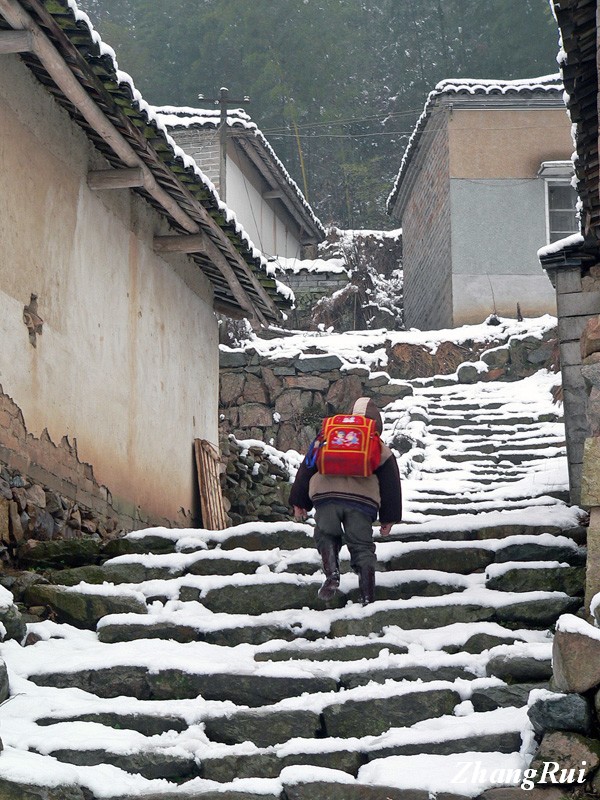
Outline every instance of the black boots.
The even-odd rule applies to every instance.
[[[319,600],[328,601],[332,599],[336,593],[339,586],[340,579],[338,555],[339,549],[332,544],[323,546],[320,552],[322,559],[325,576],[325,580],[319,590],[318,594]]]
[[[371,566],[361,566],[359,574],[359,588],[361,593],[362,603],[363,606],[371,603],[375,600],[375,569]]]
[[[340,549],[333,544],[325,544],[320,551],[325,575],[325,579],[318,592],[318,598],[326,602],[331,600],[335,595],[339,587],[340,578],[338,553]],[[375,601],[375,566],[362,566],[358,569],[359,587],[363,606]]]

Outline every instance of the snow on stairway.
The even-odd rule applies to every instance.
[[[578,513],[561,499],[566,483],[563,433],[549,390],[557,377],[542,373],[518,383],[434,388],[415,382],[415,393],[387,408],[385,438],[399,448],[407,517],[386,540],[378,537],[377,601],[364,609],[358,602],[357,582],[343,548],[340,594],[327,606],[315,596],[322,577],[309,523],[246,524],[222,532],[154,529],[132,533],[113,545],[105,564],[46,573],[53,585],[36,589],[54,609],[55,620],[30,625],[30,646],[4,641],[0,651],[9,668],[12,699],[0,709],[4,749],[0,761],[0,796],[14,797],[33,780],[48,786],[46,800],[218,798],[285,800],[426,800],[429,788],[472,797],[473,789],[451,781],[465,759],[512,770],[523,769],[531,735],[525,708],[530,689],[546,686],[550,675],[551,629],[559,614],[580,608],[585,554]],[[93,616],[89,600],[104,594],[113,602],[132,602],[130,611]]]
[[[557,383],[557,375],[541,371],[530,377],[514,383],[481,383],[470,385],[455,384],[438,388],[415,386],[413,395],[397,401],[386,410],[387,438],[393,443],[403,439],[411,449],[401,458],[408,473],[403,485],[408,521],[419,521],[431,515],[463,514],[468,504],[470,513],[559,505],[567,484],[566,445],[558,407],[554,403],[550,390]]]

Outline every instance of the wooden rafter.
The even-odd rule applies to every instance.
[[[0,33],[0,54],[7,54],[29,52],[32,50],[33,46],[31,34],[26,31],[5,31]]]
[[[87,180],[88,186],[93,190],[100,190],[117,189],[141,187],[145,186],[143,171],[137,167],[132,168],[89,171]]]
[[[228,284],[236,300],[247,312],[251,318],[256,316],[261,324],[267,324],[259,310],[252,306],[247,295],[227,259],[219,249],[209,238],[206,234],[201,232],[193,235],[167,236],[154,237],[154,248],[156,252],[163,254],[170,253],[201,254],[211,261],[219,270]]]

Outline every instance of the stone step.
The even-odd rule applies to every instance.
[[[486,588],[494,590],[517,593],[535,591],[556,591],[565,593],[572,597],[583,596],[585,589],[585,567],[563,566],[546,566],[539,564],[530,566],[530,562],[510,562],[504,565],[491,565],[486,574]]]
[[[328,647],[324,647],[320,642],[315,646],[311,647],[309,643],[293,648],[283,647],[256,652],[254,656],[255,661],[288,661],[299,660],[322,661],[355,661],[365,659],[377,659],[385,650],[391,654],[405,654],[409,651],[406,646],[393,644],[384,640],[379,642],[370,640],[362,642],[356,642],[356,637],[352,637],[349,643],[345,643],[343,639],[334,642]]]
[[[130,584],[175,578],[188,574],[197,575],[233,575],[238,573],[253,574],[265,562],[250,556],[249,552],[238,548],[234,551],[235,555],[214,550],[206,551],[190,554],[180,566],[175,566],[174,555],[182,562],[182,554],[155,554],[153,559],[147,553],[124,555],[110,559],[103,564],[45,572],[45,576],[51,583],[69,586],[74,586],[82,582],[90,584],[101,584],[105,582],[117,584]]]
[[[496,498],[477,498],[466,504],[456,503],[458,504],[439,502],[434,499],[422,498],[415,498],[411,503],[411,510],[425,517],[445,517],[453,515],[464,515],[467,510],[471,513],[484,513],[488,512],[524,509],[531,507],[531,498],[516,496],[509,499],[504,499],[500,506]]]
[[[29,606],[40,606],[48,609],[56,621],[69,624],[82,629],[95,630],[100,619],[109,614],[147,614],[147,608],[143,594],[127,588],[88,587],[84,588],[59,586],[37,583],[28,587],[23,594],[23,601]]]
[[[80,766],[112,765],[126,772],[140,775],[148,780],[163,779],[178,783],[200,777],[201,771],[193,755],[182,755],[179,749],[174,747],[156,748],[131,752],[115,752],[105,747],[89,748],[82,742],[75,747],[44,747],[43,752],[60,762]],[[49,737],[53,735],[52,728],[48,728]],[[107,739],[112,738],[107,732]]]
[[[341,783],[312,780],[307,776],[306,781],[288,783],[282,780],[283,792],[278,789],[273,789],[271,784],[263,786],[260,778],[253,781],[252,791],[241,791],[237,782],[225,784],[217,791],[203,790],[199,793],[192,790],[183,792],[156,789],[156,783],[150,784],[153,788],[143,793],[143,800],[181,800],[182,796],[194,800],[429,800],[430,796],[428,791],[403,790],[381,785],[363,784],[348,777]],[[71,782],[71,770],[65,777],[65,783],[55,783],[50,787],[36,784],[36,774],[22,780],[0,777],[0,796],[5,800],[104,800],[106,793],[97,794],[86,788],[85,792]],[[110,796],[112,800],[140,800],[141,795],[137,792]],[[446,795],[439,800],[470,800],[456,794]],[[30,759],[36,759],[35,766],[39,766],[41,757],[31,753]],[[19,773],[26,771],[19,762]],[[51,761],[50,756],[43,760]],[[53,761],[51,767],[58,762]]]
[[[461,439],[470,440],[483,439],[487,435],[500,441],[504,440],[508,431],[512,438],[523,441],[530,439],[556,439],[560,440],[565,438],[564,422],[548,423],[542,423],[536,422],[531,425],[522,425],[511,428],[509,426],[477,424],[472,426],[472,432],[467,434],[461,433]],[[440,425],[441,436],[457,437],[456,427],[451,425]],[[429,423],[426,429],[428,434],[433,434],[436,429]],[[469,427],[470,423],[463,421],[462,429]]]
[[[340,589],[332,600],[326,603],[318,598],[317,594],[324,577],[322,573],[313,577],[293,576],[283,574],[268,576],[268,581],[262,576],[249,576],[245,582],[228,583],[224,581],[220,586],[203,591],[200,585],[182,583],[179,598],[183,602],[198,601],[212,612],[221,613],[258,615],[275,611],[304,608],[316,609],[341,608],[349,602],[361,602],[357,576],[349,574],[341,576]],[[452,575],[444,571],[427,570],[411,572],[407,577],[403,572],[379,574],[375,596],[377,600],[391,600],[406,599],[417,596],[429,597],[440,596],[462,590],[470,585],[463,575]]]
[[[106,560],[112,560],[119,556],[148,554],[191,553],[199,554],[203,551],[218,548],[222,551],[242,550],[252,552],[276,549],[291,550],[312,546],[312,534],[308,525],[296,523],[290,522],[276,523],[257,529],[255,524],[248,523],[219,531],[212,531],[201,529],[182,530],[170,529],[161,529],[161,533],[146,534],[144,531],[131,533],[122,538],[109,542],[105,552]]]
[[[433,533],[426,543],[414,539],[412,543],[407,537],[411,534],[395,534],[377,541],[377,554],[379,565],[389,571],[437,569],[451,573],[467,575],[484,569],[493,563],[504,563],[508,561],[552,561],[565,562],[572,566],[581,566],[585,561],[585,551],[565,537],[552,537],[544,533],[526,540],[519,536],[515,537],[507,531],[505,537],[495,539],[496,534],[489,538],[483,536],[481,531],[476,532],[481,539],[437,541]]]
[[[455,530],[437,530],[425,533],[420,527],[400,524],[393,529],[402,532],[390,534],[385,540],[378,537],[377,541],[384,544],[395,542],[409,543],[414,542],[420,543],[427,539],[441,541],[484,541],[492,539],[507,539],[513,536],[524,536],[533,537],[543,533],[561,537],[556,544],[541,545],[548,547],[559,546],[561,557],[571,551],[571,556],[578,554],[579,550],[573,546],[573,542],[582,543],[585,539],[586,529],[581,527],[566,530],[556,526],[544,526],[514,523],[490,525],[470,529],[466,527]],[[550,551],[539,551],[549,553],[549,560],[561,560],[554,557]],[[535,540],[530,539],[526,544],[536,544]],[[382,551],[378,543],[378,554]],[[539,560],[544,560],[545,556],[540,556]]]
[[[283,743],[291,738],[351,738],[365,736],[376,736],[394,727],[407,727],[424,720],[452,714],[456,705],[461,702],[461,695],[450,685],[442,688],[437,682],[432,688],[419,686],[414,690],[407,690],[405,685],[388,681],[385,685],[385,691],[364,699],[351,699],[352,691],[345,692],[335,700],[325,702],[320,711],[301,709],[289,710],[263,709],[252,711],[241,711],[219,717],[212,717],[205,721],[205,732],[211,741],[232,745],[250,741],[258,747],[264,748]]]
[[[381,736],[347,740],[343,738],[323,739],[311,743],[298,739],[281,747],[260,748],[256,752],[244,755],[234,751],[229,755],[224,747],[220,756],[213,758],[209,756],[202,759],[201,767],[202,777],[226,784],[235,778],[253,777],[276,778],[286,766],[307,765],[339,770],[356,776],[360,767],[371,761],[396,755],[413,755],[421,753],[436,755],[482,752],[512,753],[519,750],[521,743],[519,720],[525,721],[524,715],[515,715],[512,709],[500,709],[496,711],[471,714],[471,733],[465,735],[460,718],[441,718],[438,730],[430,728],[420,731],[405,727],[393,729]],[[493,730],[495,715],[504,722],[493,734],[486,731]]]
[[[435,628],[458,622],[466,623],[484,621],[496,622],[502,625],[540,629],[551,628],[562,613],[576,613],[582,606],[581,600],[556,593],[547,593],[546,597],[540,598],[538,593],[532,597],[527,597],[527,593],[523,593],[523,599],[504,605],[495,606],[468,602],[469,593],[465,590],[460,602],[451,594],[443,600],[457,600],[454,604],[424,602],[420,607],[402,606],[382,608],[383,603],[374,603],[367,607],[364,614],[355,618],[350,617],[337,619],[332,622],[330,632],[332,636],[366,635],[371,631],[378,632],[389,626],[396,626],[406,630]]]
[[[125,689],[129,695],[142,700],[165,700],[197,698],[200,694],[204,700],[228,701],[251,708],[277,703],[286,698],[297,697],[304,693],[334,692],[338,691],[338,682],[332,678],[307,676],[306,677],[252,674],[237,674],[221,671],[198,673],[173,667],[156,671],[142,665],[119,665],[110,667],[90,668],[67,672],[57,671],[32,674],[29,679],[40,686],[63,688],[75,687],[101,698],[113,698],[122,696]]]
[[[509,430],[514,426],[529,426],[533,425],[539,421],[537,418],[525,416],[513,416],[509,417],[502,415],[498,415],[498,417],[480,417],[472,416],[458,417],[438,415],[430,417],[430,425],[433,426],[457,429],[459,431],[464,428],[465,423],[473,422],[477,422],[478,426],[484,427],[493,427],[500,425]],[[475,430],[481,430],[481,427]]]
[[[171,639],[181,643],[199,641],[224,646],[244,643],[263,644],[275,639],[289,641],[299,637],[314,640],[326,635],[336,637],[354,635],[362,636],[381,633],[387,626],[396,626],[406,630],[436,628],[459,622],[464,623],[490,621],[509,626],[542,629],[552,627],[562,613],[576,613],[582,605],[580,598],[573,598],[560,593],[544,592],[542,598],[538,592],[533,597],[524,592],[516,602],[508,603],[501,592],[489,592],[489,603],[482,602],[482,589],[473,589],[439,598],[422,598],[418,606],[412,601],[377,601],[363,609],[357,605],[330,611],[329,628],[324,630],[310,629],[309,608],[304,615],[299,609],[293,617],[288,611],[284,622],[280,613],[256,615],[249,625],[247,619],[225,615],[213,615],[208,626],[200,620],[195,625],[178,623],[175,613],[170,621],[153,621],[151,617],[132,615],[114,620],[108,616],[99,624],[98,635],[101,642],[111,643],[150,638]]]
[[[81,713],[70,715],[59,714],[49,717],[42,717],[36,720],[37,725],[44,727],[66,722],[88,722],[120,730],[128,730],[136,732],[148,737],[160,735],[169,731],[181,732],[189,728],[183,717],[179,717],[169,713],[162,712],[153,714],[140,712],[136,713],[120,713],[116,711],[96,711],[98,712]]]
[[[444,460],[454,463],[479,463],[498,464],[505,462],[512,464],[522,464],[534,462],[539,458],[538,454],[525,451],[505,450],[492,453],[483,453],[473,450],[457,453],[443,453]]]

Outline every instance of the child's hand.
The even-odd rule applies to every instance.
[[[297,506],[293,506],[294,517],[297,521],[302,522],[306,520],[308,516],[308,512],[304,509]]]
[[[386,524],[381,524],[380,529],[380,533],[382,536],[386,536],[390,535],[392,526],[395,523],[384,523]]]

